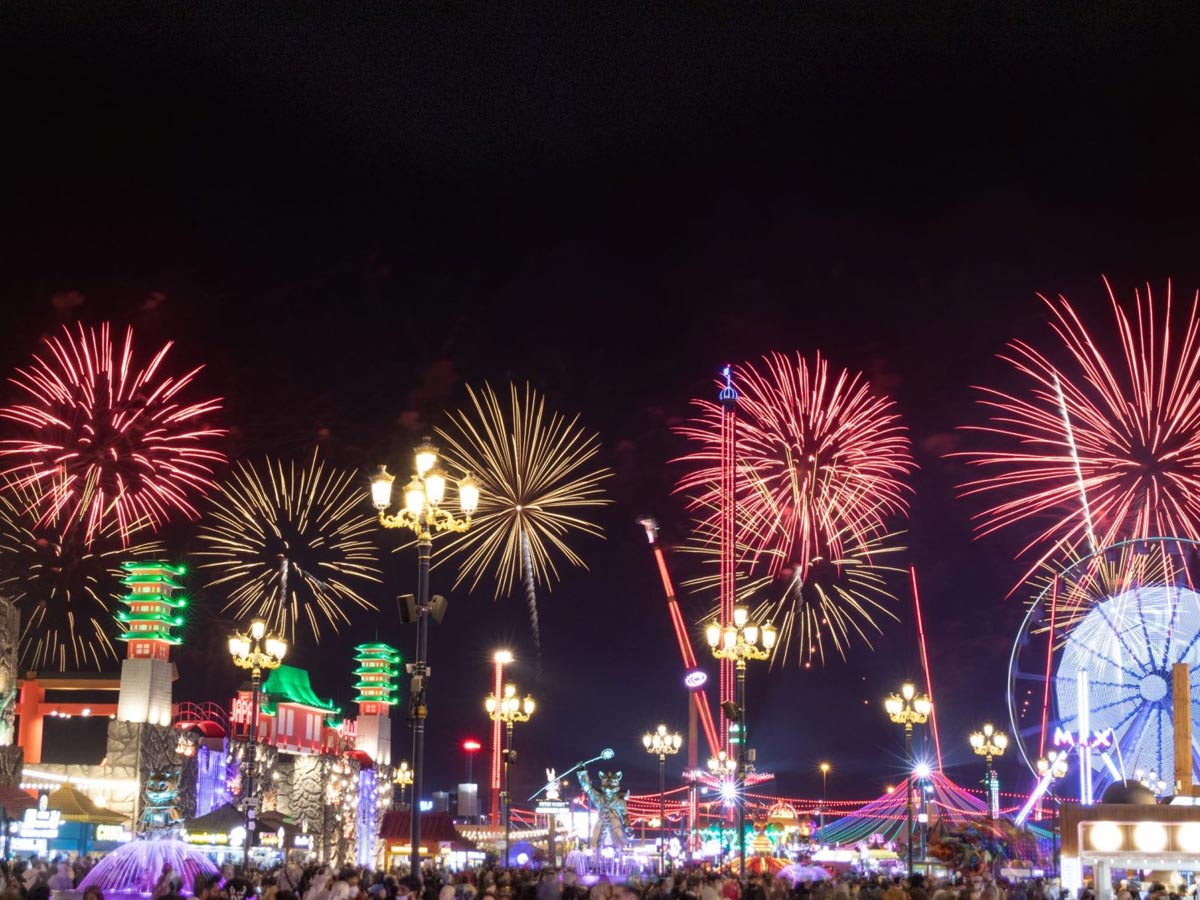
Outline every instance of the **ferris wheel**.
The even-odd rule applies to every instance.
[[[1152,776],[1173,782],[1174,760],[1172,668],[1175,663],[1188,664],[1193,734],[1200,734],[1200,543],[1174,537],[1123,542],[1082,557],[1044,583],[1025,616],[1009,660],[1009,713],[1019,750],[1032,771],[1050,749],[1078,751],[1070,766],[1079,775],[1080,801],[1088,803],[1114,780]],[[1194,739],[1192,751],[1194,769],[1200,758]]]

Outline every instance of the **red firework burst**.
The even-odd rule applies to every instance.
[[[63,329],[63,335],[44,339],[44,350],[10,379],[28,400],[0,410],[0,417],[18,425],[20,434],[0,441],[0,454],[9,464],[0,475],[37,497],[36,526],[82,527],[86,542],[111,527],[126,541],[139,527],[157,527],[177,511],[193,519],[198,514],[189,497],[211,487],[212,467],[225,459],[210,443],[224,431],[205,426],[205,417],[221,408],[219,398],[190,403],[182,399],[201,367],[177,377],[163,373],[163,363],[173,343],[168,342],[140,369],[135,361],[132,328],[127,328],[122,346],[116,348],[107,322],[98,328]]]
[[[1121,540],[1164,536],[1196,539],[1200,534],[1200,324],[1197,318],[1200,293],[1195,294],[1185,317],[1173,315],[1170,283],[1163,303],[1156,306],[1150,288],[1135,294],[1132,312],[1121,306],[1106,279],[1104,283],[1117,329],[1111,360],[1066,298],[1040,297],[1052,314],[1051,326],[1059,342],[1055,360],[1023,341],[1011,341],[1002,357],[1028,382],[1025,390],[1013,393],[980,387],[981,403],[991,411],[989,424],[967,428],[993,436],[998,447],[955,454],[987,470],[987,475],[959,486],[963,494],[1002,497],[977,516],[980,534],[1037,521],[1036,533],[1020,552],[1040,554],[1030,571],[1057,554],[1107,547]]]
[[[883,531],[889,516],[906,513],[908,488],[904,480],[914,467],[909,440],[892,400],[874,393],[862,374],[833,370],[819,353],[811,363],[802,357],[771,353],[759,365],[735,366],[734,377],[739,393],[736,432],[737,483],[736,496],[738,546],[745,546],[742,562],[752,567],[762,564],[773,578],[789,570],[802,582],[814,560],[842,557],[844,544],[867,546]],[[681,479],[677,489],[691,493],[691,507],[701,516],[701,531],[716,532],[720,506],[721,406],[716,402],[696,400],[700,415],[678,431],[700,447],[683,459],[696,467]]]

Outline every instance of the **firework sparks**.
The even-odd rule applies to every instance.
[[[750,575],[738,588],[741,599],[755,599],[779,622],[781,649],[795,643],[801,664],[824,659],[827,644],[843,656],[852,640],[879,630],[875,618],[892,598],[885,581],[893,569],[882,562],[900,549],[887,531],[887,520],[907,512],[907,475],[915,468],[908,439],[892,400],[872,392],[863,375],[831,370],[827,360],[818,354],[813,362],[775,352],[763,358],[761,367],[742,365],[733,370],[739,393],[736,444],[736,499],[737,567]],[[695,401],[700,416],[677,431],[700,446],[682,460],[694,467],[679,481],[678,490],[691,494],[689,504],[698,519],[696,550],[715,561],[719,559],[720,465],[721,406],[715,402]],[[763,600],[764,592],[780,588],[775,599]]]
[[[114,346],[108,323],[46,338],[43,351],[10,379],[28,401],[0,409],[0,417],[18,425],[22,434],[0,441],[0,455],[9,465],[0,475],[20,489],[35,489],[39,526],[54,525],[64,532],[76,521],[83,523],[85,542],[112,526],[125,541],[138,526],[157,527],[177,512],[193,519],[197,514],[190,498],[211,488],[213,467],[225,459],[210,443],[224,432],[205,426],[202,422],[221,407],[217,398],[192,403],[182,399],[201,368],[176,376],[162,372],[171,343],[167,343],[140,369],[135,361],[132,327],[127,329],[121,347]]]
[[[451,538],[449,550],[463,554],[456,585],[469,580],[473,589],[489,572],[496,578],[496,597],[510,593],[518,577],[523,578],[535,644],[539,641],[536,587],[559,579],[556,556],[575,566],[587,568],[568,541],[577,533],[603,537],[601,529],[582,514],[587,509],[608,504],[601,485],[612,473],[593,464],[599,450],[598,437],[579,426],[577,418],[546,411],[544,397],[527,385],[522,393],[511,383],[507,407],[489,384],[477,392],[468,386],[472,407],[452,414],[450,428],[437,432],[446,441],[445,456],[450,463],[475,475],[482,482],[480,508],[469,531]]]
[[[318,642],[322,623],[335,629],[350,621],[344,609],[349,603],[368,611],[377,608],[359,593],[360,585],[381,582],[376,549],[371,539],[376,521],[362,509],[361,486],[356,472],[336,469],[319,460],[315,451],[307,466],[267,459],[261,467],[239,462],[219,493],[210,497],[210,509],[197,535],[204,548],[196,553],[200,568],[212,574],[207,586],[229,590],[224,610],[234,609],[238,617],[255,616],[265,619],[272,628],[295,638],[297,623],[304,620]]]
[[[826,662],[828,651],[844,659],[856,640],[871,648],[873,636],[883,633],[879,619],[899,620],[890,607],[896,600],[888,581],[906,570],[889,562],[904,551],[899,533],[871,535],[863,544],[849,535],[838,541],[842,554],[835,558],[812,558],[805,567],[787,564],[775,570],[776,550],[754,552],[750,546],[739,541],[739,558],[757,561],[737,583],[736,603],[753,608],[755,619],[773,622],[778,630],[779,660],[792,656],[804,667]],[[684,583],[688,587],[708,594],[716,590],[719,580],[719,543],[716,532],[702,526],[684,549],[702,556],[706,572]]]
[[[1200,536],[1200,325],[1197,315],[1200,293],[1194,296],[1185,317],[1174,316],[1169,283],[1164,304],[1156,305],[1150,290],[1136,292],[1132,312],[1122,306],[1105,280],[1116,329],[1116,354],[1105,353],[1106,341],[1092,334],[1065,297],[1041,298],[1052,314],[1051,326],[1060,346],[1054,359],[1024,341],[1012,341],[1001,358],[1026,380],[1028,389],[1013,394],[982,387],[980,403],[990,411],[989,424],[967,428],[996,439],[996,448],[956,453],[988,474],[959,486],[963,494],[1001,497],[977,516],[979,533],[986,534],[1016,525],[1039,524],[1020,554],[1038,553],[1030,573],[1056,557],[1108,546],[1123,540],[1160,536],[1194,538]]]
[[[155,541],[141,541],[127,546],[111,523],[85,541],[80,523],[65,533],[38,524],[39,495],[31,488],[10,487],[0,492],[0,594],[16,604],[23,624],[18,646],[22,668],[69,670],[100,668],[119,657],[110,639],[115,627],[110,601],[122,592],[120,563],[125,560],[162,558],[165,549]]]

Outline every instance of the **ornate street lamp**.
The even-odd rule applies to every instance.
[[[885,701],[885,709],[892,722],[904,725],[905,737],[905,754],[908,770],[905,786],[907,792],[906,803],[907,831],[907,864],[909,876],[913,875],[913,773],[915,764],[912,753],[912,733],[914,724],[924,724],[932,711],[932,701],[925,694],[918,694],[912,683],[904,683],[899,694],[891,694]]]
[[[400,806],[397,808],[403,808],[407,803],[407,789],[413,784],[413,772],[407,760],[401,760],[394,772],[393,779],[393,784],[400,789]]]
[[[413,798],[410,822],[411,854],[411,874],[419,880],[423,877],[420,859],[420,799],[423,777],[425,721],[427,714],[426,695],[429,672],[427,664],[428,621],[430,612],[429,575],[433,533],[449,531],[459,533],[466,531],[479,504],[480,489],[477,481],[467,472],[457,485],[461,519],[446,509],[447,477],[438,464],[438,451],[427,439],[415,450],[415,472],[404,490],[404,507],[395,514],[389,514],[394,477],[382,465],[371,483],[372,503],[378,511],[380,524],[386,528],[407,528],[417,536],[419,571],[416,610],[418,630],[415,660],[410,666],[411,678],[409,712],[413,727]]]
[[[1054,781],[1059,780],[1066,776],[1069,767],[1067,750],[1053,750],[1048,752],[1047,756],[1037,760],[1036,766],[1039,773],[1047,782],[1047,792],[1054,804],[1055,810],[1055,816],[1053,828],[1053,857],[1055,875],[1059,873],[1059,802],[1052,789]]]
[[[667,756],[679,753],[683,740],[678,732],[670,732],[665,724],[659,724],[654,732],[649,732],[643,735],[643,745],[647,752],[658,757],[659,764],[660,808],[660,873],[665,872],[667,833],[665,810],[665,763]]]
[[[737,816],[739,848],[739,875],[744,884],[746,859],[745,834],[746,817],[745,806],[746,747],[746,664],[748,660],[768,660],[776,644],[777,632],[770,622],[760,625],[750,622],[748,608],[738,605],[733,611],[732,621],[723,627],[717,619],[710,622],[706,629],[706,638],[713,656],[719,660],[730,660],[735,663],[736,681],[736,716],[738,728],[738,745],[736,759]]]
[[[246,822],[243,849],[243,869],[249,869],[250,850],[256,830],[256,810],[259,804],[257,777],[257,748],[260,687],[263,669],[272,670],[280,666],[288,648],[286,641],[279,637],[267,634],[267,623],[261,619],[254,619],[246,633],[234,632],[228,640],[228,648],[235,666],[250,670],[252,688],[251,699],[249,744],[246,755],[246,789],[243,799]]]
[[[535,711],[535,702],[531,695],[526,695],[523,699],[519,698],[516,686],[510,683],[505,686],[502,696],[489,695],[485,700],[485,708],[491,721],[502,723],[505,729],[505,748],[503,754],[503,778],[504,788],[502,793],[503,815],[505,826],[504,853],[504,867],[509,865],[511,829],[510,765],[516,762],[512,746],[514,724],[528,722]]]
[[[1004,755],[1008,742],[1007,735],[995,729],[991,723],[985,723],[980,730],[969,735],[969,742],[976,755],[980,755],[986,757],[986,780],[989,799],[989,818],[993,820],[998,819],[999,811],[998,777],[993,766],[993,757]]]

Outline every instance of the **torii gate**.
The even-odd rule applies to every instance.
[[[41,763],[42,757],[44,717],[53,714],[85,717],[90,716],[116,716],[118,703],[87,703],[46,701],[47,691],[94,692],[119,692],[121,678],[106,674],[70,673],[41,674],[29,671],[24,678],[18,680],[19,693],[14,712],[19,722],[17,743],[23,750],[25,764]]]

